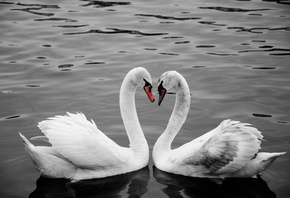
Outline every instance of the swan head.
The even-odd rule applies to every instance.
[[[174,90],[174,91],[178,89],[181,85],[181,80],[183,79],[182,75],[175,71],[168,71],[164,73],[159,77],[158,84],[157,83],[159,95],[159,100],[158,104],[159,106],[162,102],[166,94],[167,90]]]
[[[141,67],[137,67],[137,68],[132,69],[130,73],[132,73],[132,75],[131,82],[136,85],[136,83],[138,87],[139,86],[143,87],[143,88],[146,93],[148,97],[151,102],[154,102],[154,97],[152,91],[152,79],[150,74],[145,68]]]

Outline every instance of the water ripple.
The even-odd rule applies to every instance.
[[[0,2],[0,4],[4,4],[8,5],[15,4],[12,2]]]
[[[57,21],[72,22],[79,22],[76,20],[65,18],[56,18],[52,17],[54,18],[50,18],[38,19],[34,19],[34,21]]]
[[[187,44],[191,42],[189,41],[179,41],[177,42],[173,43],[175,44]]]
[[[268,55],[290,55],[290,49],[276,48],[273,48],[269,49],[261,49],[263,50],[259,49],[247,50],[239,51],[239,53],[255,52],[277,52],[275,51],[282,52],[287,52],[285,53],[271,53]]]
[[[69,68],[75,66],[72,64],[64,64],[60,65],[57,67],[63,70],[65,69],[68,70],[65,68]]]
[[[47,13],[37,12],[34,10],[51,9],[59,9],[61,8],[57,5],[38,4],[31,4],[17,3],[16,5],[24,7],[29,7],[27,8],[12,9],[10,10],[15,10],[27,12],[33,14],[45,16],[52,16],[55,14],[53,13]]]
[[[105,64],[105,62],[91,61],[89,62],[83,63],[86,65],[92,65],[97,64],[97,65],[101,64]]]
[[[223,53],[218,53],[208,52],[210,53],[206,53],[210,55],[221,56],[239,56],[237,54]]]
[[[236,8],[222,7],[216,6],[218,7],[199,7],[199,9],[208,9],[220,11],[225,12],[246,12],[261,11],[267,11],[272,9],[248,9]]]
[[[254,28],[238,27],[229,27],[226,29],[231,29],[238,30],[235,32],[243,32],[258,33],[264,33],[264,31],[273,30],[282,30],[289,31],[290,29],[290,27],[280,27],[272,28],[264,27]]]
[[[218,24],[217,22],[213,21],[199,21],[200,24],[208,25],[221,26],[228,26],[225,24]]]
[[[256,113],[251,114],[256,117],[264,117],[264,118],[268,117],[272,117],[272,115],[266,114]]]
[[[202,18],[198,17],[178,17],[166,16],[160,15],[144,14],[135,14],[135,16],[138,16],[151,17],[160,19],[173,20],[185,21],[186,20],[197,20]]]
[[[196,48],[214,48],[216,46],[212,45],[200,45],[196,46]]]
[[[77,28],[89,26],[90,25],[84,24],[86,25],[56,25],[53,27],[67,28]]]
[[[140,31],[134,30],[130,30],[114,28],[105,28],[112,31],[108,31],[100,30],[96,29],[83,32],[65,33],[63,34],[66,35],[70,35],[87,34],[93,33],[106,34],[130,34],[144,36],[155,36],[166,35],[169,33],[145,33]]]
[[[289,0],[280,0],[282,1],[278,1],[275,3],[279,4],[290,5],[290,4]]]
[[[158,54],[165,55],[174,56],[178,56],[180,54],[173,53],[169,53],[163,52],[165,53],[160,53]]]
[[[163,37],[163,39],[176,39],[183,38],[185,37],[179,36],[166,36],[168,37]]]
[[[80,1],[88,2],[87,4],[81,5],[79,6],[94,6],[96,8],[110,7],[114,6],[123,5],[129,5],[132,3],[128,2],[114,2],[102,1],[86,0],[82,0]]]

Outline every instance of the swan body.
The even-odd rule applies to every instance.
[[[120,92],[120,106],[121,114],[130,143],[130,147],[121,147],[99,130],[93,120],[89,121],[83,113],[69,114],[62,116],[56,116],[40,122],[38,126],[45,136],[35,137],[31,140],[40,140],[49,142],[52,146],[33,146],[20,132],[20,135],[24,143],[25,148],[30,156],[35,166],[43,176],[51,178],[65,178],[77,181],[86,179],[101,178],[125,173],[135,171],[147,166],[149,158],[149,148],[138,119],[135,103],[135,93],[138,85],[143,87],[152,103],[155,100],[152,94],[151,77],[145,68],[138,67],[131,70],[126,76],[123,81]]]
[[[171,143],[179,131],[186,119],[190,105],[190,93],[188,85],[186,81],[182,75],[175,71],[171,71],[163,73],[158,81],[159,101],[159,106],[165,95],[167,90],[172,89],[176,92],[176,99],[172,114],[165,130],[155,143],[153,150],[153,160],[156,167],[161,170],[168,172],[187,176],[196,177],[222,178],[231,177],[254,177],[265,169],[278,157],[286,153],[285,152],[271,153],[259,152],[261,142],[263,137],[260,131],[248,124],[237,121],[227,120],[222,121],[216,128],[193,140],[175,149],[171,150]]]

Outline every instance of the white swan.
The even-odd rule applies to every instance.
[[[279,156],[285,154],[285,152],[274,153],[258,152],[263,137],[260,131],[246,123],[241,123],[237,121],[225,120],[220,123],[219,126],[207,133],[175,149],[171,150],[171,143],[179,131],[186,119],[190,105],[190,93],[188,85],[186,81],[182,75],[175,71],[171,71],[163,73],[158,81],[159,101],[159,106],[165,95],[167,90],[172,89],[176,92],[176,100],[174,108],[166,129],[156,142],[153,149],[153,160],[156,167],[161,170],[172,173],[186,176],[197,177],[223,178],[230,177],[254,177],[265,169]]]
[[[66,178],[74,181],[95,178],[101,178],[121,174],[138,170],[144,167],[148,164],[149,156],[149,148],[138,119],[135,104],[135,93],[138,86],[142,86],[152,103],[154,100],[151,83],[152,83],[151,76],[145,68],[139,67],[133,69],[128,73],[123,81],[120,92],[120,106],[121,114],[130,143],[130,148],[121,147],[99,130],[93,121],[88,121],[84,114],[78,113],[74,114],[68,113],[64,116],[56,116],[40,122],[38,126],[45,136],[31,138],[35,139],[47,141],[53,146],[34,146],[20,133],[26,149],[30,156],[35,166],[43,176],[53,178]]]

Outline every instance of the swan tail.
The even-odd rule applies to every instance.
[[[253,160],[254,161],[260,162],[262,165],[263,163],[263,165],[265,169],[269,167],[278,157],[283,155],[287,153],[285,152],[279,152],[271,153],[263,152],[259,152],[261,153],[257,153],[257,154]]]
[[[42,175],[46,177],[55,178],[66,178],[71,179],[75,173],[76,172],[76,168],[74,165],[67,161],[61,156],[51,147],[34,146],[33,144],[29,142],[25,136],[20,133],[19,132],[20,137],[21,137],[25,147],[25,149],[28,153],[35,167],[40,173]]]
[[[266,153],[268,152],[260,152],[255,155],[255,156],[247,165],[240,170],[236,172],[232,175],[230,176],[239,177],[252,177],[260,174],[266,169],[280,156],[284,155],[287,152]]]
[[[33,163],[37,169],[37,167],[38,163],[39,165],[38,161],[39,155],[36,150],[36,147],[31,143],[29,141],[26,137],[19,132],[20,137],[21,137],[25,147],[25,149],[28,153],[33,162]]]
[[[25,148],[28,152],[34,149],[35,147],[31,142],[30,144],[29,140],[27,140],[27,138],[19,132],[20,137],[21,137],[24,144]]]
[[[37,162],[39,158],[39,153],[37,148],[31,143],[30,142],[26,137],[19,132],[20,137],[21,137],[25,147],[25,149],[28,153],[32,160],[35,166],[38,164]]]

